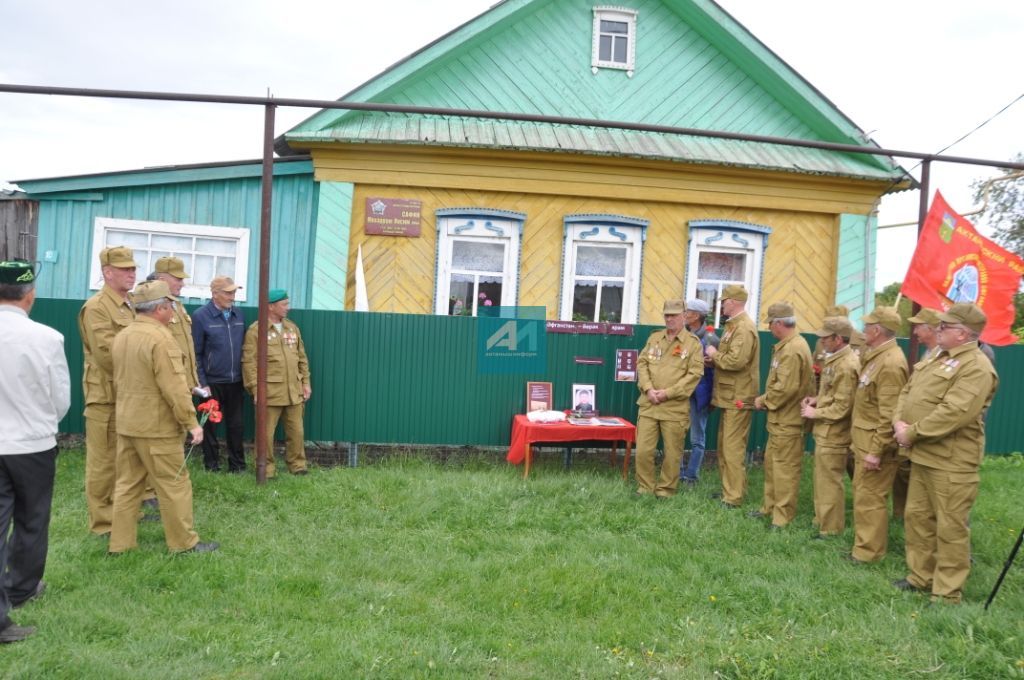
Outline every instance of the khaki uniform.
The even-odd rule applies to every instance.
[[[892,516],[896,519],[903,519],[904,515],[911,470],[911,462],[909,458],[902,457],[894,479],[892,493]],[[914,374],[930,362],[937,354],[939,350],[937,346],[925,350],[920,359],[915,365],[911,373],[911,381]]]
[[[742,504],[747,489],[745,460],[753,411],[748,408],[743,410],[737,408],[735,401],[742,400],[752,405],[755,396],[759,394],[759,337],[754,322],[746,312],[727,320],[718,349],[713,359],[715,367],[712,404],[722,410],[718,443],[718,463],[722,485],[722,501],[735,506]]]
[[[794,518],[796,513],[804,446],[804,421],[800,413],[801,400],[814,393],[814,376],[810,349],[805,339],[794,331],[787,337],[778,341],[772,348],[771,366],[766,381],[763,402],[767,412],[767,430],[769,435],[765,450],[763,499],[760,511],[770,517],[775,526],[787,526]]]
[[[286,437],[286,464],[292,473],[304,471],[307,466],[305,454],[303,418],[304,406],[303,388],[310,386],[310,375],[307,357],[298,327],[288,319],[284,319],[279,332],[271,323],[268,330],[267,398],[267,428],[265,433],[268,455],[266,474],[268,478],[275,476],[273,437],[278,423],[282,418]],[[257,377],[257,323],[252,324],[247,330],[243,346],[241,363],[245,389],[255,396]]]
[[[855,559],[865,562],[874,562],[883,558],[887,551],[888,535],[888,514],[887,501],[899,462],[892,424],[892,418],[900,392],[907,380],[907,361],[894,338],[864,353],[855,396],[852,420],[852,446],[855,455],[854,492],[854,545],[851,554]],[[873,455],[880,458],[880,470],[865,470],[863,462],[866,455]]]
[[[192,320],[181,302],[176,302],[174,314],[168,327],[179,348],[182,352],[186,379],[190,390],[199,385],[196,360],[195,347],[192,332]]]
[[[823,359],[813,430],[815,441],[814,474],[814,494],[815,522],[821,534],[838,534],[845,530],[845,497],[844,476],[851,443],[851,421],[854,397],[860,365],[859,360],[850,347],[846,346]]]
[[[156,489],[167,546],[172,551],[189,550],[199,541],[193,526],[192,488],[188,470],[184,466],[183,434],[188,430],[199,426],[189,393],[182,354],[169,330],[151,317],[141,316],[116,338],[113,344],[118,448],[117,479],[114,497],[113,522],[109,552],[119,553],[137,546],[137,520],[147,475]]]
[[[103,535],[111,530],[116,472],[115,468],[117,447],[113,374],[112,345],[116,335],[134,320],[135,314],[129,303],[105,284],[102,289],[85,302],[79,313],[78,324],[84,355],[83,388],[85,405],[86,453],[85,490],[90,532]]]
[[[998,386],[998,377],[991,363],[973,341],[947,351],[939,351],[902,390],[893,419],[907,421],[912,469],[905,518],[908,582],[919,588],[930,589],[934,597],[953,602],[960,602],[963,586],[970,572],[970,540],[969,515],[977,494],[980,466],[984,453],[984,412],[991,402]]]
[[[669,497],[676,493],[679,480],[679,470],[686,433],[689,427],[690,397],[704,373],[703,348],[699,339],[683,328],[674,339],[669,339],[665,330],[655,332],[649,338],[638,359],[638,387],[640,391],[636,451],[636,475],[639,493],[653,493],[660,497]],[[654,480],[654,458],[659,436],[662,440],[664,456],[658,481]],[[665,389],[669,400],[656,404],[651,403],[646,394],[649,389]]]

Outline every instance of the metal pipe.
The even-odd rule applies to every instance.
[[[924,228],[924,223],[927,217],[929,206],[930,175],[931,161],[926,160],[922,163],[921,172],[919,204],[918,235],[919,240]],[[911,359],[908,369],[911,374],[918,359],[919,341],[912,329],[910,333],[908,352]],[[911,307],[912,315],[916,315],[920,311],[921,307],[917,302],[913,302]]]
[[[881,156],[886,156],[1024,170],[1024,163],[937,154],[828,142],[660,125],[535,114],[361,102],[200,94],[20,85],[0,83],[0,92],[28,94],[193,102],[349,110],[509,120],[527,122],[582,126],[705,137]]]
[[[266,431],[267,415],[267,358],[268,354],[267,337],[269,321],[267,314],[271,241],[273,163],[273,153],[275,106],[268,102],[265,106],[262,170],[262,193],[260,235],[260,249],[257,336],[257,372],[256,431],[255,429],[257,484],[265,484],[268,453]]]

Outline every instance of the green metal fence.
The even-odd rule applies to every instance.
[[[300,326],[311,364],[313,395],[306,412],[306,436],[309,440],[370,443],[498,446],[508,444],[512,414],[525,412],[525,382],[546,381],[553,383],[555,408],[569,408],[572,383],[595,383],[599,412],[619,415],[636,422],[636,383],[614,381],[615,349],[640,349],[654,326],[635,326],[634,336],[547,334],[547,371],[535,374],[488,375],[477,372],[477,318],[421,315],[293,310],[289,316]],[[1019,415],[1024,379],[1024,346],[995,349],[1001,386],[988,418],[987,451],[1002,453],[1023,449],[1024,421]],[[63,333],[72,377],[72,408],[60,426],[63,432],[83,433],[81,378],[82,352],[76,317],[83,301],[38,299],[31,316]],[[752,427],[751,448],[763,448],[766,438],[764,414],[757,413]],[[767,374],[773,340],[767,332],[761,332],[761,373]],[[717,415],[711,415],[708,449],[716,447]],[[574,357],[602,358],[602,365],[577,364]],[[244,308],[248,320],[255,321],[255,309]],[[247,430],[251,434],[251,412]]]

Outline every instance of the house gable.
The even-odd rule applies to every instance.
[[[637,0],[622,5],[637,11],[636,68],[631,75],[621,69],[591,69],[591,32],[594,3],[586,0],[509,0],[462,26],[347,95],[342,99],[407,105],[529,113],[736,132],[856,144],[869,144],[863,133],[833,105],[716,4],[707,0]],[[635,156],[816,172],[878,179],[897,177],[902,173],[888,159],[776,147],[751,155],[753,144],[592,128],[452,118],[438,130],[437,117],[323,110],[286,134],[285,140],[297,147],[316,142],[353,141],[517,148]],[[650,142],[637,144],[638,135]]]

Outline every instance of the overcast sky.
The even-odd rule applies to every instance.
[[[119,0],[89,3],[60,0],[0,0],[5,35],[0,44],[0,83],[261,96],[334,99],[495,3],[491,0],[381,0],[371,3],[294,0],[284,3],[261,0],[181,0],[172,4]],[[721,5],[884,147],[935,153],[967,133],[1024,93],[1019,45],[1024,41],[1024,0],[861,0],[847,3],[823,0],[718,0]],[[258,157],[262,151],[262,108],[0,94],[0,181]],[[949,150],[949,154],[1006,160],[1024,149],[1024,99]],[[960,213],[972,210],[970,181],[998,174],[989,168],[934,164],[931,181]],[[914,227],[882,231],[877,286],[901,279],[917,238]],[[882,225],[917,220],[917,191],[884,198],[879,218]],[[280,109],[275,133],[279,135],[311,113],[307,110]]]

